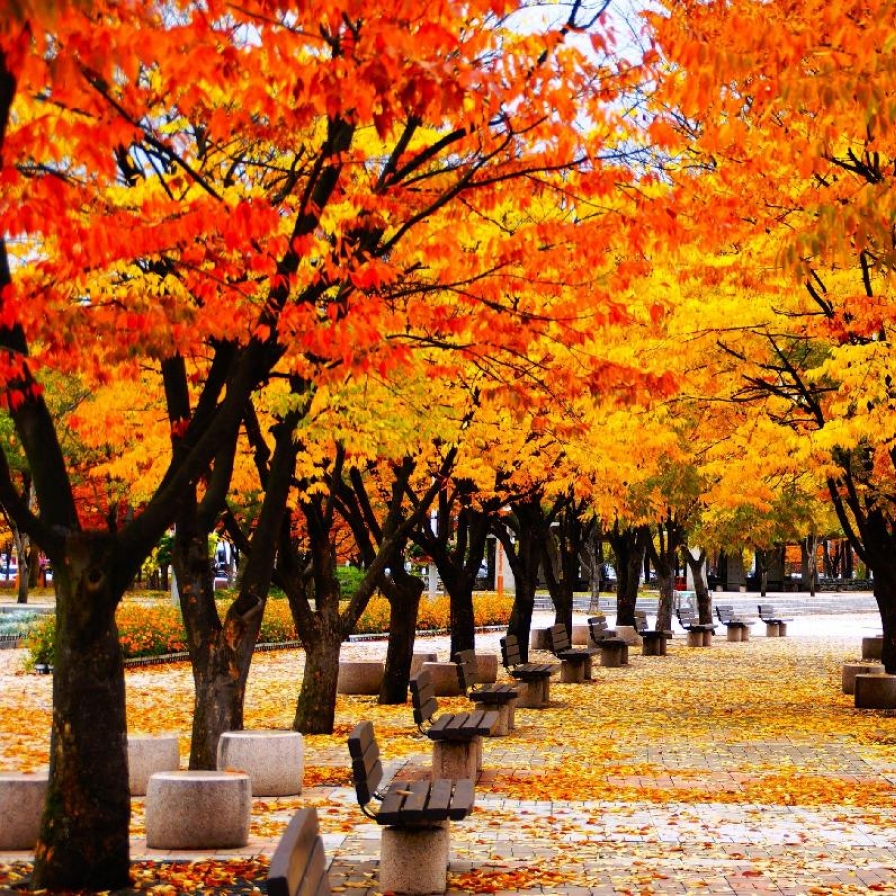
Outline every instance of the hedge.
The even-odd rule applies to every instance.
[[[136,603],[123,603],[115,614],[124,658],[150,657],[182,652],[187,649],[186,636],[179,607],[161,600],[158,604]],[[269,599],[266,606],[258,643],[287,643],[298,639],[288,603],[285,599]],[[39,617],[30,628],[26,645],[29,652],[28,665],[42,664],[53,665],[55,652],[55,615]],[[512,597],[484,594],[474,597],[474,619],[477,627],[507,625],[512,607]],[[446,597],[431,599],[425,597],[421,600],[417,627],[418,631],[432,632],[448,629],[449,603]],[[373,597],[355,629],[355,634],[383,634],[389,629],[389,604],[384,597]]]

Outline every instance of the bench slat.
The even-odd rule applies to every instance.
[[[377,823],[389,825],[399,823],[401,819],[401,812],[406,796],[410,791],[410,781],[398,780],[392,782],[382,801],[376,817]]]
[[[326,869],[326,858],[322,841],[320,837],[316,809],[301,809],[293,816],[279,842],[271,859],[267,880],[267,891],[270,896],[327,896],[331,891]]]
[[[449,817],[449,810],[452,800],[453,784],[452,780],[441,778],[431,782],[428,802],[425,814],[426,820],[442,820]]]
[[[474,782],[469,779],[460,779],[453,782],[454,786],[451,802],[449,809],[449,818],[452,820],[461,820],[472,811],[475,803],[475,793]]]

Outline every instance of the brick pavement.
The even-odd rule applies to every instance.
[[[686,650],[680,638],[668,658],[633,657],[629,669],[597,669],[594,684],[552,686],[552,715],[518,709],[518,732],[507,738],[487,739],[475,813],[464,822],[452,825],[451,892],[538,893],[571,896],[624,896],[628,894],[799,894],[896,892],[896,803],[889,792],[896,779],[896,721],[892,713],[873,713],[880,737],[869,739],[857,714],[836,691],[840,662],[856,657],[860,637],[874,627],[874,618],[831,618],[779,643],[761,636],[744,645],[718,641],[710,651]],[[275,833],[299,806],[317,805],[336,891],[357,891],[359,896],[375,893],[380,828],[362,816],[349,787],[307,787],[301,797],[255,800],[253,838],[245,850],[220,852],[216,856],[267,854],[276,843]],[[817,685],[816,696],[805,704],[807,732],[768,726],[780,706],[766,705],[761,680],[787,667],[787,672]],[[584,733],[625,754],[556,799],[542,798],[550,775],[590,745],[576,739]],[[743,799],[757,783],[811,773],[844,795],[809,805],[763,802],[761,787],[754,802]],[[415,739],[406,754],[387,765],[387,774],[426,775],[431,745],[407,723],[407,738]],[[147,849],[140,835],[141,802],[135,801],[134,857],[194,859],[197,853],[175,856]],[[329,744],[305,759],[319,766],[345,766],[343,748]],[[741,689],[737,705],[718,705],[710,696],[732,685]],[[850,803],[852,789],[875,786],[881,794],[869,804]],[[624,681],[640,682],[643,705],[626,707]],[[656,788],[688,795],[680,802],[637,797]],[[365,643],[346,646],[351,656],[376,656],[383,644]],[[445,639],[427,639],[425,647],[447,654]],[[481,637],[479,649],[494,649],[497,635]],[[636,714],[634,733],[624,714]],[[539,798],[521,798],[528,786]],[[744,651],[750,651],[749,669],[743,664]],[[613,741],[627,731],[626,744]],[[664,725],[677,734],[664,738]],[[603,712],[605,726],[593,726]]]

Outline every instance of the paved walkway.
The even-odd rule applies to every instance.
[[[548,711],[518,710],[518,729],[510,737],[486,740],[484,768],[473,816],[452,826],[451,892],[563,894],[567,896],[641,894],[799,894],[896,892],[896,720],[893,713],[859,713],[839,691],[840,666],[860,654],[861,638],[880,630],[874,614],[796,616],[785,639],[766,639],[758,625],[750,642],[732,645],[719,638],[710,650],[688,649],[679,637],[666,658],[633,657],[627,669],[596,669],[594,683],[552,686],[552,706]],[[269,854],[282,827],[298,806],[317,805],[335,887],[375,894],[380,829],[361,815],[352,790],[341,783],[310,786],[297,798],[255,800],[252,840],[246,849],[213,854],[216,858]],[[346,766],[344,732],[354,719],[373,716],[388,735],[383,753],[393,757],[386,774],[426,775],[430,743],[412,732],[408,708],[393,716],[378,716],[373,698],[351,698],[338,717],[340,737],[308,739],[306,760],[320,779],[330,768],[337,779]],[[147,849],[142,835],[142,803],[135,799],[134,858],[197,860],[207,854],[170,854]],[[258,656],[258,667],[276,663],[286,682],[301,669],[301,653]],[[383,642],[358,642],[345,646],[346,657],[382,656]],[[447,638],[426,638],[419,647],[447,656]],[[479,638],[478,650],[497,650],[497,633]],[[150,676],[157,687],[167,680],[161,672],[128,674]],[[28,857],[11,853],[0,862]],[[545,614],[535,624],[550,624]]]

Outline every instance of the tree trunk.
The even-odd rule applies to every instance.
[[[705,618],[712,619],[712,601],[705,574],[707,555],[705,550],[700,549],[696,557],[692,553],[690,549],[685,546],[683,553],[686,565],[690,568],[694,584],[699,616],[701,620]]]
[[[646,542],[641,532],[643,527],[620,530],[617,523],[608,535],[616,557],[617,581],[617,625],[635,626],[635,611],[642,565]]]
[[[496,523],[495,532],[503,547],[515,579],[516,587],[514,602],[507,631],[518,639],[522,662],[528,662],[529,640],[541,553],[540,547],[541,531],[544,525],[544,517],[538,497],[513,504],[513,515],[505,519],[515,535],[515,542],[510,537],[510,531],[502,519]]]
[[[56,644],[50,755],[50,784],[35,855],[34,889],[65,890],[117,890],[130,884],[129,841],[130,796],[128,782],[127,738],[123,663],[114,613],[122,594],[114,592],[110,570],[111,538],[87,534],[70,537],[62,563],[54,563],[54,582],[56,594]]]
[[[335,613],[317,614],[316,631],[312,634],[303,630],[302,639],[306,649],[305,667],[293,725],[294,730],[307,734],[332,734],[335,720],[336,691],[340,650],[343,637],[341,626]]]
[[[390,625],[383,684],[377,702],[383,705],[399,705],[407,701],[410,670],[413,654],[420,600],[425,587],[424,582],[418,577],[410,574],[396,564],[391,574],[381,582],[381,587],[390,605]]]

